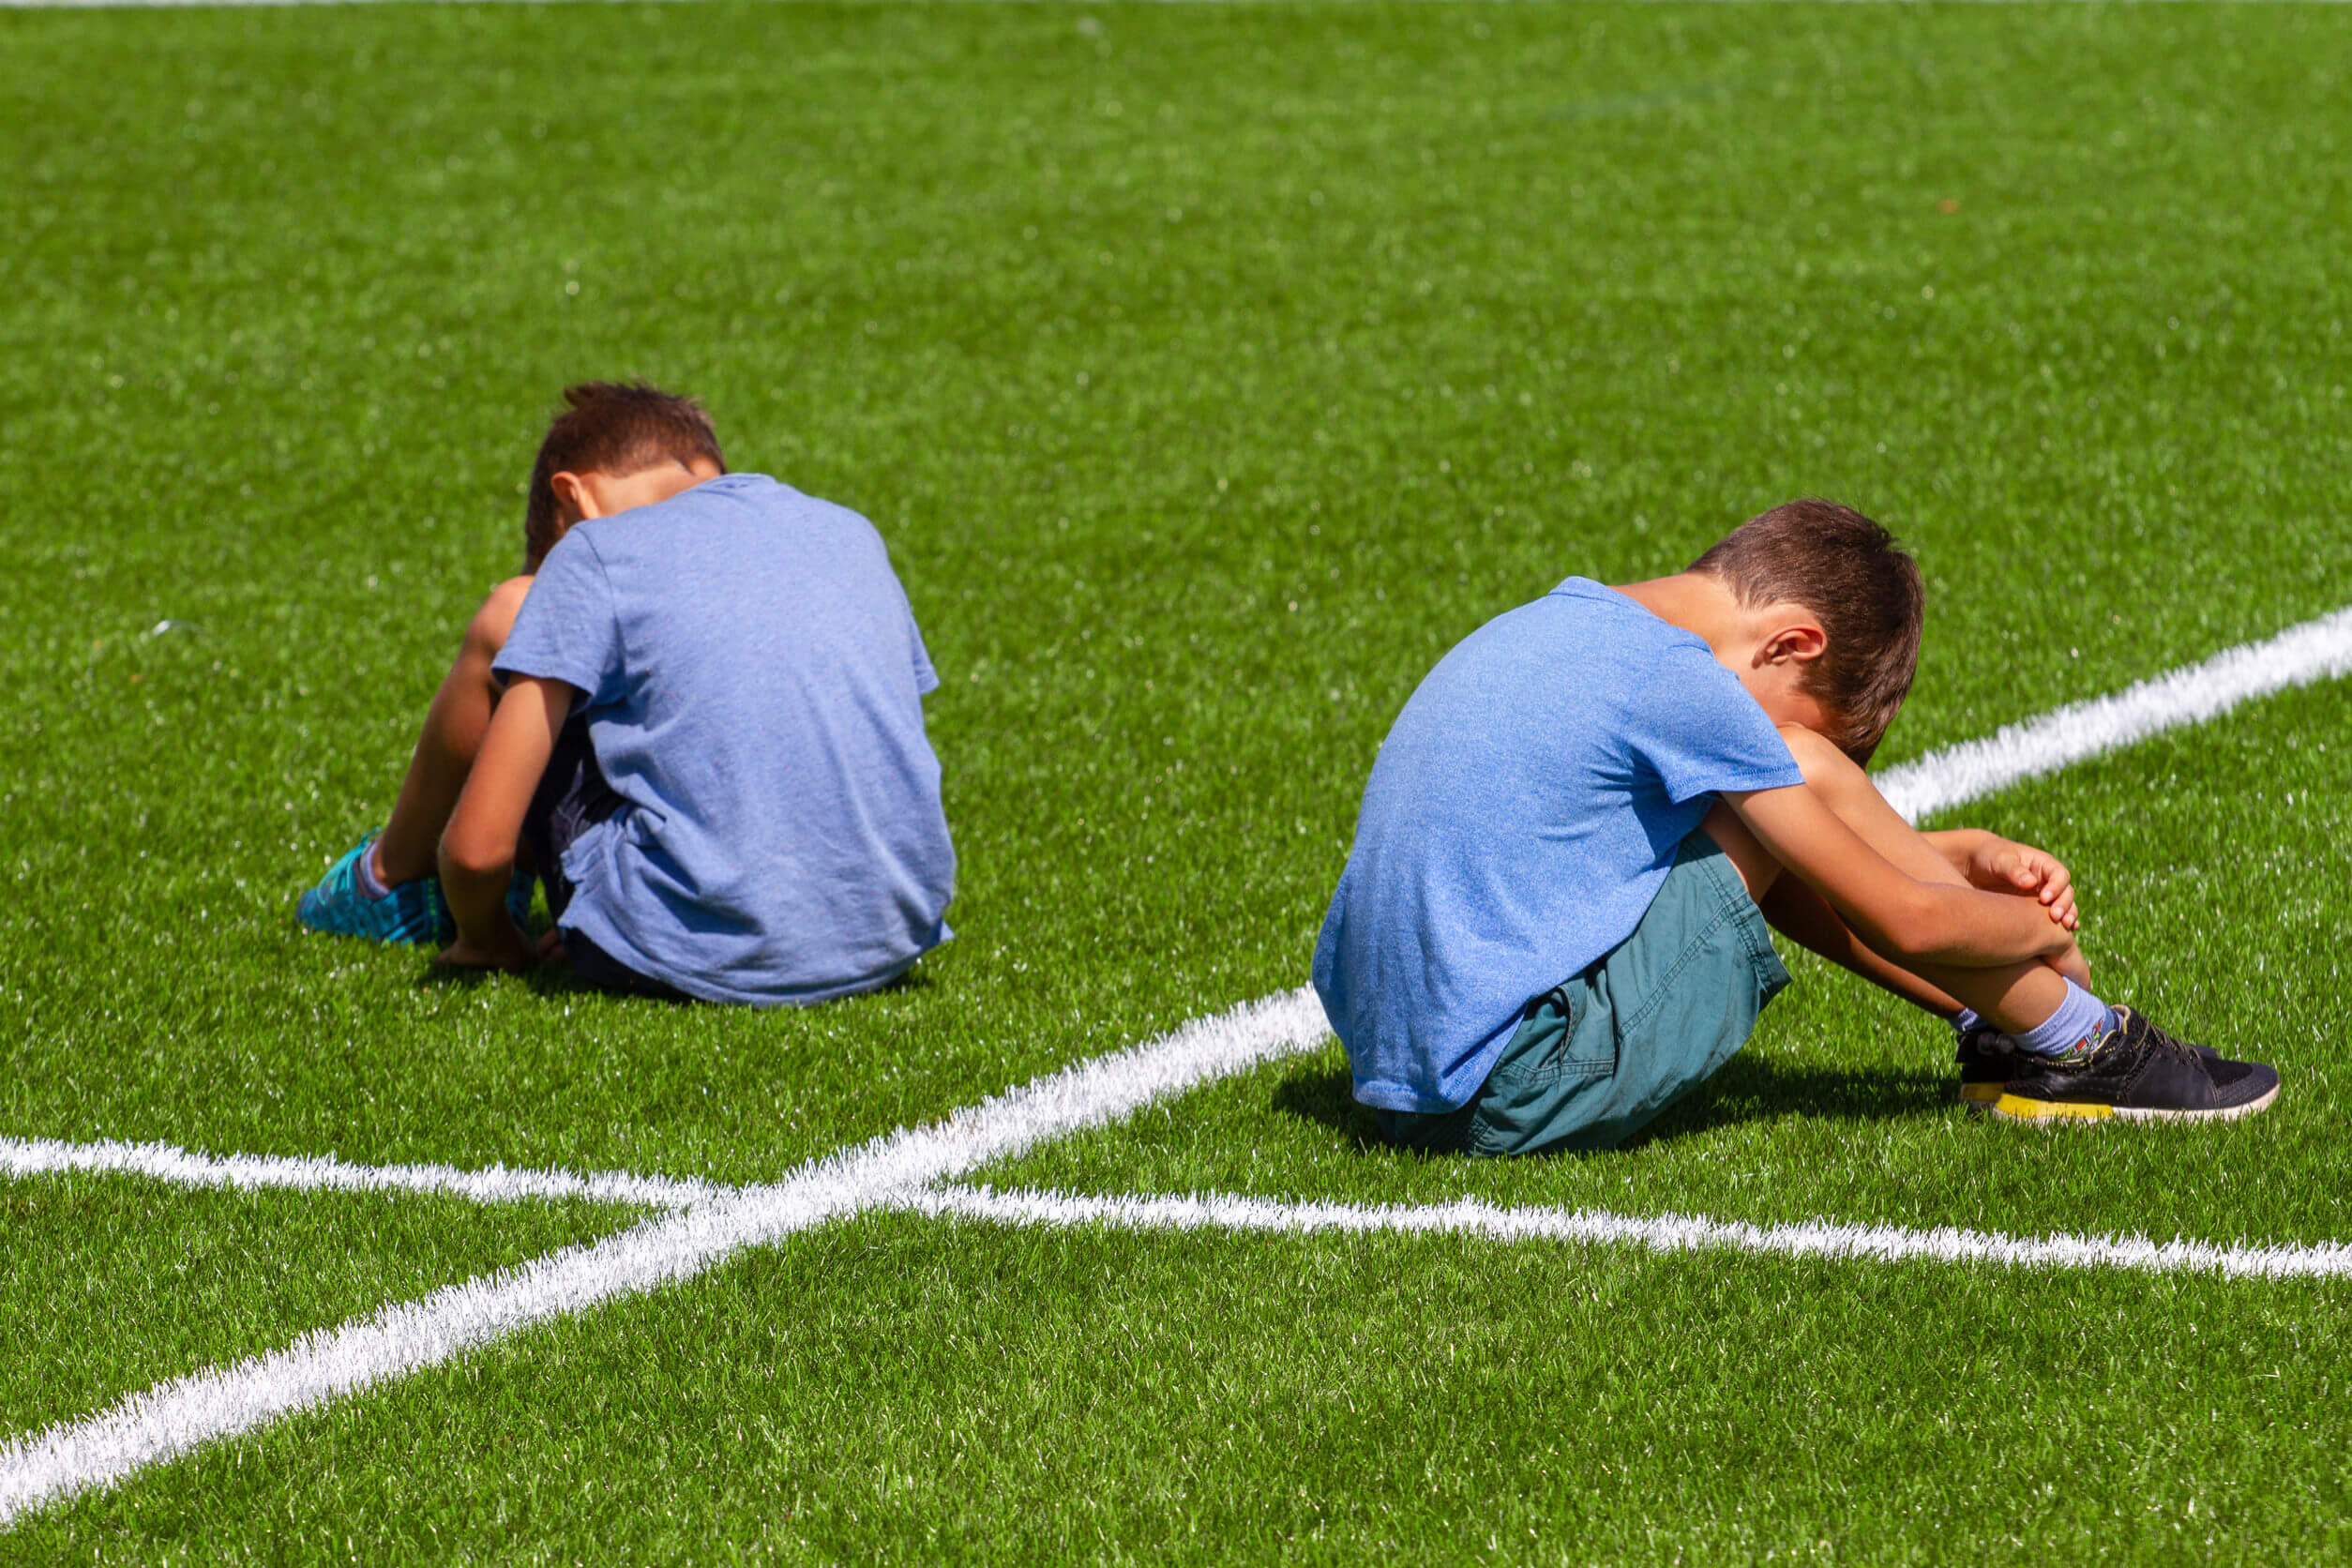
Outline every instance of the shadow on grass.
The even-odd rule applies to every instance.
[[[1800,1117],[1833,1121],[1887,1121],[1946,1113],[1955,1095],[1952,1083],[1937,1072],[1884,1067],[1831,1067],[1796,1063],[1744,1050],[1626,1143],[1626,1148],[1739,1123]]]
[[[1944,1113],[1953,1100],[1951,1084],[1936,1074],[1882,1067],[1843,1068],[1797,1064],[1745,1051],[1621,1146],[1624,1150],[1739,1123],[1802,1117],[1836,1121],[1885,1121]],[[1293,1070],[1274,1090],[1272,1102],[1278,1111],[1330,1127],[1360,1151],[1389,1150],[1373,1112],[1353,1100],[1349,1073],[1344,1068],[1312,1063]]]
[[[520,976],[535,996],[543,1000],[566,1000],[589,995],[653,1006],[680,1007],[697,1004],[697,999],[682,994],[606,988],[583,979],[562,958],[543,961]],[[469,991],[506,972],[431,962],[414,983],[418,989]],[[923,993],[936,984],[918,967],[871,989],[814,1005],[829,1006],[880,994]],[[727,1003],[703,1003],[720,1007]]]
[[[535,996],[542,1000],[567,1000],[584,996],[601,996],[651,1006],[682,1006],[694,999],[676,995],[603,988],[580,978],[565,962],[553,958],[516,974]],[[506,978],[508,972],[459,966],[436,962],[430,962],[414,983],[418,990],[471,991],[495,980]]]

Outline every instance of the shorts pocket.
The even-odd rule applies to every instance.
[[[1564,1078],[1595,1076],[1612,1072],[1616,1064],[1614,1031],[1585,1028],[1593,1016],[1589,975],[1582,975],[1531,1001],[1514,1037],[1488,1080],[1509,1093],[1536,1090]]]

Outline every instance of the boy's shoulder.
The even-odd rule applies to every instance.
[[[1636,694],[1655,689],[1663,700],[1677,687],[1731,678],[1701,638],[1659,617],[1632,598],[1591,579],[1572,576],[1542,596],[1499,615],[1459,644],[1446,662],[1459,664],[1461,675],[1471,680],[1533,684],[1589,709],[1593,698],[1607,693]]]
[[[1771,721],[1704,639],[1617,590],[1587,578],[1571,577],[1540,598],[1490,622],[1469,641],[1488,643],[1453,673],[1454,704],[1480,713],[1494,713],[1498,696],[1516,726],[1540,731],[1549,738],[1532,743],[1539,751],[1621,756],[1625,753],[1711,755],[1719,750],[1777,756]]]
[[[869,520],[850,508],[806,493],[770,476],[755,473],[735,473],[716,477],[655,505],[578,524],[571,533],[584,535],[600,557],[665,556],[709,548],[789,550],[797,544],[814,544],[826,537],[880,538]]]
[[[1553,619],[1586,626],[1607,626],[1615,636],[1633,640],[1635,645],[1677,646],[1706,649],[1706,642],[1690,631],[1660,616],[1627,595],[1591,579],[1573,575],[1526,609],[1539,609]]]
[[[1618,770],[1657,734],[1692,729],[1725,732],[1768,722],[1702,639],[1656,616],[1636,601],[1590,579],[1571,578],[1546,594],[1494,617],[1455,645],[1420,683],[1393,727],[1381,756],[1395,755],[1390,772],[1425,765],[1440,774],[1584,776],[1585,770]]]

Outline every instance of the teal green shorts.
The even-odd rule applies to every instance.
[[[1485,1084],[1468,1104],[1449,1113],[1378,1112],[1384,1136],[1408,1147],[1498,1155],[1613,1147],[1721,1067],[1744,1043],[1764,1005],[1790,980],[1770,941],[1768,927],[1730,861],[1702,831],[1684,839],[1658,895],[1630,937],[1581,973],[1529,1002],[1515,1033]]]

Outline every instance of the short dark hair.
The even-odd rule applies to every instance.
[[[1925,608],[1924,588],[1917,564],[1889,531],[1853,509],[1811,497],[1789,502],[1752,518],[1701,555],[1690,569],[1712,574],[1728,585],[1744,607],[1793,602],[1819,618],[1827,641],[1822,654],[1806,667],[1804,687],[1830,716],[1830,739],[1858,763],[1866,763],[1904,702],[1914,678]]]
[[[527,490],[525,527],[525,571],[534,572],[560,536],[563,528],[550,477],[559,472],[596,472],[619,476],[638,473],[671,460],[687,467],[700,459],[726,468],[710,416],[696,399],[664,392],[641,382],[587,382],[565,387],[562,397],[566,408],[555,416],[539,448]]]

